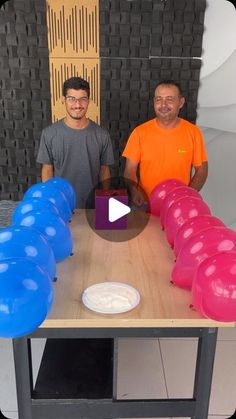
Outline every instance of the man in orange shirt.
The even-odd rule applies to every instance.
[[[199,128],[195,125],[179,117],[178,115],[185,102],[179,85],[172,80],[160,82],[155,89],[154,102],[155,118],[144,123],[135,128],[131,134],[124,150],[123,155],[126,159],[126,164],[124,173],[124,177],[134,182],[142,188],[148,197],[156,185],[163,180],[173,178],[179,179],[188,185],[199,191],[206,181],[208,170],[207,156],[202,134]],[[139,187],[132,186],[132,192],[133,204],[140,206],[145,203],[145,199]],[[136,174],[139,167],[139,180]]]

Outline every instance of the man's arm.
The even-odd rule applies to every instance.
[[[100,180],[102,183],[104,189],[109,189],[110,185],[110,176],[111,178],[110,170],[109,166],[105,165],[101,165],[100,170],[99,176]]]
[[[207,178],[208,174],[208,164],[207,162],[203,162],[201,166],[195,167],[194,168],[195,172],[193,176],[190,181],[189,186],[197,190],[198,191],[200,191],[204,184]]]
[[[144,197],[140,190],[138,188],[138,180],[137,175],[138,163],[133,160],[126,158],[126,167],[125,165],[124,175],[125,179],[131,180],[131,185],[130,183],[129,187],[134,205],[139,206],[140,206],[146,202]]]
[[[45,164],[43,164],[42,167],[41,174],[42,182],[46,182],[46,181],[54,176],[54,172],[53,165]]]

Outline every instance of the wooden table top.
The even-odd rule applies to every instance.
[[[147,225],[143,231],[133,239],[122,242],[114,242],[106,240],[97,235],[90,227],[87,222],[84,210],[77,210],[70,225],[74,243],[74,255],[57,265],[57,282],[53,283],[55,294],[53,306],[48,317],[40,327],[47,328],[87,328],[146,327],[233,327],[235,323],[223,323],[204,318],[200,313],[190,308],[191,300],[191,292],[170,284],[170,277],[174,262],[174,255],[166,240],[165,233],[161,230],[159,218],[151,216]],[[82,303],[81,296],[84,289],[93,284],[107,281],[116,281],[128,284],[135,287],[140,292],[141,298],[139,305],[131,311],[120,314],[100,314],[89,310]],[[117,235],[117,231],[109,231],[108,236]]]

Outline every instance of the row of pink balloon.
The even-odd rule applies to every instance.
[[[236,232],[229,228],[218,218],[212,215],[208,206],[197,191],[177,179],[169,179],[158,184],[153,190],[150,197],[150,212],[154,215],[160,216],[160,221],[168,242],[173,249],[176,257],[176,261],[171,276],[171,282],[181,287],[192,291],[192,306],[205,316],[217,321],[230,322],[236,321]]]

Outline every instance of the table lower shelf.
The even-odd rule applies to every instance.
[[[113,339],[47,339],[33,395],[33,399],[105,399],[112,398],[113,390]]]
[[[93,328],[78,328],[64,329],[57,328],[48,330],[38,329],[32,336],[13,339],[13,347],[16,375],[19,419],[73,419],[86,418],[95,419],[159,417],[193,417],[197,419],[207,419],[212,376],[217,336],[217,328],[155,328],[146,329],[121,328],[101,329]],[[173,399],[117,400],[115,396],[116,392],[117,372],[117,338],[126,336],[133,337],[198,337],[197,357],[195,367],[195,377],[193,395],[192,399]],[[48,338],[42,360],[34,392],[32,388],[32,367],[31,338]]]

